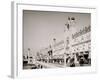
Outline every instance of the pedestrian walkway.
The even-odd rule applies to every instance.
[[[46,66],[48,68],[64,68],[64,65],[55,64],[51,63],[46,63],[37,61],[35,62],[41,65]]]

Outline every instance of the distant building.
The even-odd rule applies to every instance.
[[[75,53],[80,52],[84,52],[88,51],[90,54],[91,50],[91,28],[89,25],[88,27],[84,27],[83,29],[78,32],[77,32],[74,34],[72,34],[72,51],[71,49],[72,53]]]
[[[35,56],[33,56],[33,54],[30,49],[29,47],[26,52],[26,53],[23,54],[23,63],[27,64],[31,64],[35,63]]]

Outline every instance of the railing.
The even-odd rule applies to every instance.
[[[90,26],[83,28],[83,29],[78,32],[77,32],[74,34],[72,34],[72,39],[74,39],[78,37],[87,33],[91,31],[91,26]]]

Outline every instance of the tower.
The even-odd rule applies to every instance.
[[[75,25],[75,17],[68,17],[67,21],[65,25],[64,32],[64,36],[65,38],[64,39],[65,47],[64,51],[65,49],[64,58],[64,64],[66,68],[66,60],[67,56],[65,55],[70,54],[68,55],[72,56],[72,51],[71,53],[72,49],[72,35],[73,29]]]

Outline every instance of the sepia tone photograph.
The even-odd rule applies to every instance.
[[[24,70],[31,69],[41,69],[58,68],[77,67],[86,67],[91,66],[91,13],[83,13],[69,12],[65,12],[47,11],[43,11],[27,10],[23,10],[23,55],[23,68]]]

